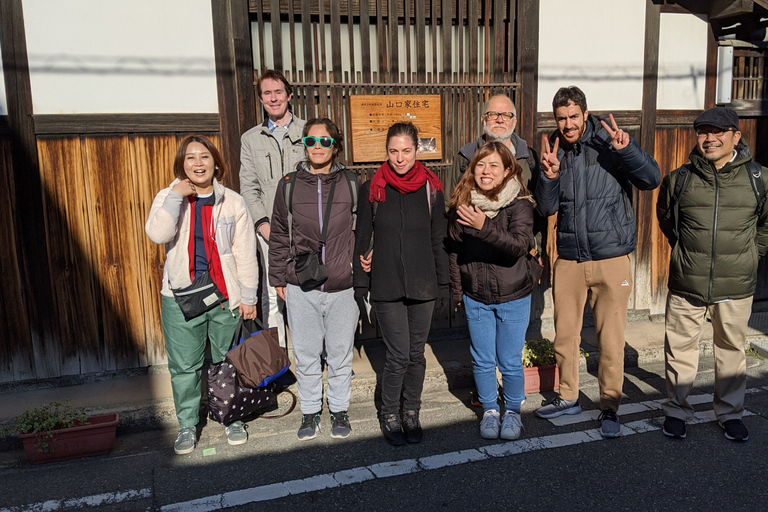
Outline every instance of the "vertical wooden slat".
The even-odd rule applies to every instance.
[[[405,51],[404,53],[405,57],[407,82],[413,82],[412,77],[411,46],[411,33],[410,29],[411,25],[411,10],[412,2],[409,0],[403,0],[403,31],[405,43]],[[419,16],[421,19],[421,12]],[[420,44],[416,46],[423,46]]]
[[[280,15],[280,0],[270,0],[270,19],[272,31],[272,46],[271,51],[273,55],[275,69],[281,72],[286,72],[283,66],[282,49],[282,35]]]
[[[465,23],[463,6],[467,4],[461,0],[457,0],[456,17],[456,23],[458,31],[457,43],[458,55],[457,69],[455,70],[458,74],[459,82],[464,83],[465,81],[466,66],[464,61],[465,57],[465,32],[464,27]]]
[[[437,30],[438,26],[437,19],[437,5],[436,7],[437,0],[428,0],[430,7],[430,21],[432,57],[432,78],[433,82],[438,82],[438,56]]]
[[[332,63],[332,68],[333,76],[331,81],[339,83],[343,81],[342,71],[341,52],[342,47],[341,42],[341,26],[340,1],[332,1],[330,13],[331,31]]]
[[[302,0],[301,7],[301,15],[304,63],[303,61],[303,68],[305,76],[304,79],[309,82],[315,81],[315,75],[314,71],[316,63],[313,57],[313,47],[312,42],[313,34],[309,2]]]
[[[494,41],[493,49],[494,53],[493,60],[493,68],[491,72],[487,71],[491,81],[496,82],[507,82],[506,69],[507,54],[514,54],[513,48],[514,42],[507,39],[507,29],[510,25],[504,18],[504,2],[501,0],[492,0],[493,8],[493,14],[492,18],[493,22],[492,28],[488,28],[488,23],[486,20],[486,40],[492,38]]]
[[[83,143],[87,204],[87,214],[90,220],[90,234],[92,242],[93,268],[98,278],[96,292],[99,299],[104,365],[109,369],[136,368],[139,364],[138,355],[145,352],[144,320],[139,282],[141,276],[135,263],[139,260],[138,240],[136,231],[124,227],[140,225],[146,220],[138,218],[135,197],[136,188],[130,165],[130,144],[127,136],[109,137],[86,137]]]
[[[398,29],[398,0],[388,0],[388,11],[387,15],[388,21],[387,28],[389,60],[389,82],[398,82],[399,78],[399,53],[398,48],[399,44]]]
[[[46,204],[46,235],[48,246],[52,294],[54,308],[51,313],[56,322],[57,341],[61,348],[60,360],[55,363],[61,366],[62,375],[69,375],[99,371],[105,368],[105,355],[101,347],[100,319],[98,309],[99,298],[95,291],[101,277],[93,262],[92,248],[93,242],[89,226],[93,219],[88,214],[87,184],[83,170],[83,158],[79,136],[54,139],[43,139],[38,142],[41,178],[45,190]]]
[[[518,20],[523,20],[522,23],[530,22],[524,18],[518,17],[519,4],[518,0],[508,0],[508,7],[505,21],[506,25],[505,33],[507,53],[504,80],[506,82],[518,81],[515,74],[518,69],[518,62],[517,58],[519,51],[520,44],[517,38],[518,26]],[[514,102],[517,104],[517,97]],[[503,2],[503,5],[507,2]]]
[[[469,0],[468,5],[467,17],[468,29],[468,39],[467,43],[469,46],[468,52],[469,62],[470,81],[474,83],[478,82],[478,30],[479,8],[479,0]]]
[[[452,20],[451,5],[453,0],[442,0],[441,21],[442,32],[441,33],[443,57],[443,68],[441,80],[444,83],[451,83],[453,74],[452,65],[453,48],[452,45]]]
[[[258,30],[257,35],[259,46],[259,74],[261,74],[267,70],[267,67],[265,57],[265,26],[263,6],[263,0],[254,0],[256,4],[256,10]]]
[[[318,77],[318,81],[323,82],[328,82],[328,69],[326,61],[326,52],[327,54],[325,23],[324,0],[318,0],[319,24],[318,23],[319,39],[320,72]]]
[[[519,50],[517,74],[518,80],[521,84],[521,92],[517,106],[519,123],[517,132],[537,150],[541,144],[536,136],[538,67],[539,21],[539,0],[518,0],[518,20],[525,20],[518,28]]]
[[[347,0],[347,23],[349,43],[350,75],[351,81],[354,82],[356,73],[356,66],[354,26],[353,0]]]
[[[425,0],[415,0],[414,5],[415,31],[416,63],[416,67],[417,81],[423,83],[426,78],[426,47],[427,41],[426,37],[425,22],[426,4]]]
[[[297,67],[296,54],[297,56],[295,21],[295,6],[293,0],[289,0],[288,3],[289,8],[288,15],[290,38],[291,79],[291,81],[296,81],[297,77],[296,73]]]
[[[709,108],[715,106],[715,100],[717,73],[717,53],[718,43],[713,31],[712,25],[708,23],[707,34],[707,52],[705,74],[705,89],[704,93],[705,97],[704,108]]]
[[[362,71],[362,81],[365,83],[371,83],[371,60],[370,21],[369,1],[364,0],[359,3],[360,13],[360,23],[361,45]]]
[[[376,2],[376,20],[377,26],[378,48],[379,63],[378,74],[378,78],[374,78],[373,81],[375,82],[388,80],[390,71],[389,66],[389,59],[388,55],[391,51],[391,49],[388,45],[386,30],[384,19],[386,15],[385,7],[383,2]]]

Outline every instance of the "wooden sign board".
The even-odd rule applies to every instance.
[[[419,129],[419,150],[416,157],[421,160],[442,159],[442,131],[440,95],[350,95],[350,109],[352,153],[354,162],[382,162],[386,160],[386,132],[392,124],[402,121],[411,121]]]

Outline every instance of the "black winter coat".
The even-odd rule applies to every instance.
[[[499,212],[493,219],[487,217],[481,230],[459,224],[455,209],[450,210],[449,234],[451,286],[452,298],[457,301],[462,300],[462,292],[473,299],[486,304],[498,304],[522,298],[530,294],[534,286],[534,278],[531,271],[532,262],[528,256],[528,251],[533,245],[533,205],[530,200],[517,198]]]
[[[419,300],[435,300],[438,294],[438,286],[449,284],[448,257],[444,245],[446,230],[446,218],[443,194],[437,190],[435,194],[435,200],[430,210],[426,185],[412,193],[402,194],[387,184],[385,190],[386,200],[376,206],[375,223],[373,217],[373,206],[369,199],[370,179],[360,187],[356,234],[354,264],[354,287],[370,290],[372,300],[390,302],[404,299]],[[374,248],[370,275],[363,271],[358,256],[367,254],[372,234],[374,238]]]
[[[658,186],[661,178],[658,165],[655,160],[641,149],[635,140],[631,139],[627,147],[617,151],[612,148],[609,135],[600,122],[601,118],[590,114],[586,120],[585,132],[579,141],[571,145],[561,137],[557,156],[560,161],[560,175],[553,179],[548,179],[542,171],[534,193],[539,213],[546,217],[557,212],[557,248],[559,256],[570,260],[583,261],[608,259],[631,253],[636,246],[636,221],[631,203],[632,185],[641,190],[652,190]],[[559,131],[551,136],[551,144],[559,135]]]

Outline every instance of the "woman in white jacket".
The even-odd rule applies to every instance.
[[[201,395],[201,376],[206,342],[210,339],[213,362],[223,361],[240,316],[248,320],[256,317],[258,277],[257,248],[253,223],[242,196],[218,183],[227,173],[221,155],[209,139],[199,135],[189,135],[181,143],[174,160],[175,180],[155,197],[144,229],[153,242],[165,245],[167,254],[162,283],[162,322],[177,418],[181,427],[173,446],[177,455],[194,451]],[[189,286],[194,279],[207,271],[226,300],[212,309],[194,318],[186,320],[171,290]],[[241,421],[225,426],[229,445],[245,444],[248,435]]]

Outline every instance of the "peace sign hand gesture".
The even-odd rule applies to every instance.
[[[559,148],[559,137],[556,138],[554,144],[551,149],[547,135],[543,133],[541,146],[542,150],[542,156],[541,160],[542,166],[545,176],[549,179],[555,179],[559,174],[560,161],[557,157],[557,153]]]
[[[621,129],[619,129],[612,114],[609,114],[611,125],[610,127],[603,119],[601,123],[611,137],[611,144],[614,150],[621,150],[629,145],[630,138],[628,134]]]

